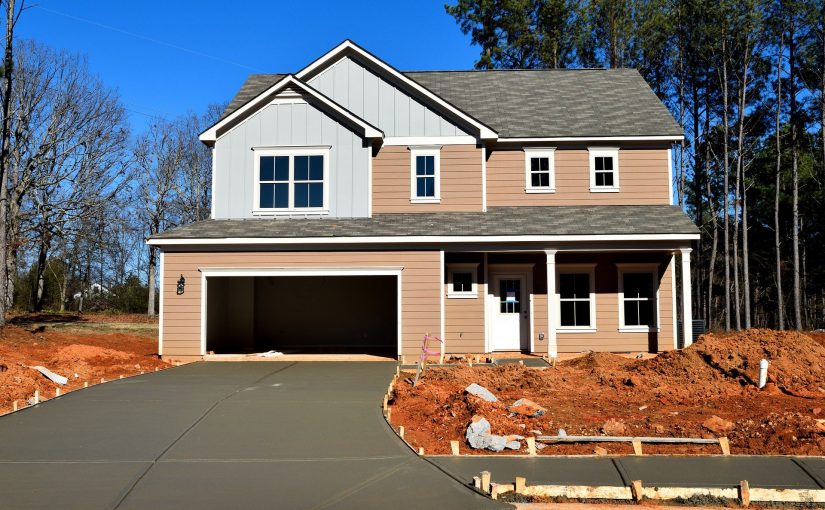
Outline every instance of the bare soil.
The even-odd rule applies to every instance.
[[[20,406],[39,389],[41,400],[53,398],[58,385],[28,366],[40,365],[70,380],[60,387],[62,393],[83,387],[85,382],[96,385],[102,378],[109,380],[168,367],[157,355],[157,328],[149,321],[144,321],[140,315],[121,314],[116,316],[100,314],[78,316],[67,314],[32,314],[11,316],[8,324],[0,330],[0,414],[9,410],[16,399]]]
[[[825,455],[825,336],[767,330],[752,330],[735,334],[707,334],[690,347],[680,351],[670,351],[650,359],[636,359],[605,353],[590,353],[546,369],[532,369],[517,365],[482,367],[430,368],[416,388],[403,382],[396,386],[392,409],[393,425],[405,425],[405,437],[415,448],[423,447],[428,454],[450,454],[449,440],[460,440],[462,453],[492,453],[470,449],[463,440],[467,425],[476,413],[490,420],[493,434],[556,435],[561,428],[569,435],[614,435],[672,437],[729,437],[733,454],[774,454]],[[587,443],[583,444],[548,444],[539,454],[592,454],[597,446],[612,454],[633,453],[630,443]],[[644,445],[644,453],[720,453],[717,445]],[[524,396],[547,408],[547,414],[533,418],[510,413],[506,407]],[[488,403],[462,391],[473,381],[491,390],[500,402]],[[763,357],[770,361],[768,384],[762,391],[757,388],[759,362]],[[716,415],[713,421],[731,430],[722,430],[707,421]]]

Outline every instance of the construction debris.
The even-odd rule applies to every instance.
[[[492,394],[489,390],[475,383],[471,383],[465,390],[466,393],[474,395],[479,397],[488,402],[497,402],[498,400],[496,396]]]
[[[544,415],[546,413],[546,409],[533,401],[526,398],[521,398],[513,403],[508,409],[513,413],[530,417],[536,417]]]
[[[59,375],[42,366],[30,366],[27,368],[31,368],[36,370],[57,384],[64,385],[68,382],[68,378]]]
[[[492,451],[499,452],[506,448],[514,450],[518,450],[522,447],[519,441],[525,437],[516,435],[505,436],[495,435],[490,432],[491,426],[488,420],[481,416],[475,415],[472,419],[465,436],[469,445],[475,449],[487,449]]]

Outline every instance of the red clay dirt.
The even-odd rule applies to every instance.
[[[480,414],[490,421],[493,434],[554,435],[562,428],[569,435],[613,435],[678,437],[719,437],[719,423],[732,422],[732,429],[727,433],[733,454],[774,454],[825,455],[825,420],[825,401],[825,341],[805,334],[767,330],[752,330],[730,335],[707,334],[690,347],[680,351],[670,351],[650,359],[636,359],[605,353],[590,353],[546,369],[532,369],[517,365],[486,367],[429,368],[417,388],[403,382],[396,385],[392,409],[392,424],[405,426],[405,439],[416,448],[423,447],[428,454],[450,454],[450,440],[460,440],[461,453],[491,453],[469,449],[463,437],[473,414]],[[593,454],[597,445],[613,455],[633,452],[630,443],[548,444],[539,454]],[[644,453],[720,453],[718,445],[644,445]],[[547,409],[547,414],[534,418],[510,413],[506,406],[521,398],[529,398]],[[488,403],[462,391],[473,381],[485,387],[498,397],[500,402]],[[756,386],[760,359],[770,359],[768,386],[760,391]]]
[[[66,385],[59,386],[62,393],[83,387],[86,381],[90,385],[99,383],[101,378],[111,380],[161,368],[168,368],[169,364],[160,360],[157,355],[157,342],[156,331],[116,332],[95,331],[93,323],[101,316],[83,316],[82,320],[70,321],[85,323],[70,329],[53,329],[49,324],[70,322],[57,320],[61,316],[50,319],[40,316],[14,317],[0,332],[0,414],[11,409],[14,399],[23,408],[25,400],[33,396],[35,389],[40,391],[41,400],[52,398],[58,385],[27,366],[40,365],[70,379]],[[133,324],[143,322],[135,317],[123,315],[120,322]],[[111,316],[106,316],[101,322],[111,323]]]

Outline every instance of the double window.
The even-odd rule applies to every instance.
[[[525,172],[526,176],[525,189],[526,193],[550,193],[555,192],[555,167],[554,160],[555,148],[525,148]]]
[[[595,315],[594,266],[580,267],[566,267],[559,270],[558,279],[559,315],[559,326],[560,330],[584,331],[590,332],[595,330]]]
[[[300,149],[277,149],[255,150],[256,165],[255,172],[255,212],[261,213],[296,212],[321,213],[328,211],[328,172],[329,150],[325,148],[302,148]]]
[[[411,157],[411,203],[440,203],[440,147],[410,147]]]
[[[618,149],[614,148],[589,148],[590,172],[590,192],[619,192],[619,185]]]
[[[628,264],[619,266],[619,281],[620,331],[648,331],[652,328],[657,328],[658,322],[656,287],[656,278],[658,270],[655,266],[644,266]]]

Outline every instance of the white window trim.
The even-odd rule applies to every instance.
[[[619,149],[616,147],[588,147],[589,155],[590,179],[590,192],[600,193],[620,192],[619,171]],[[613,157],[613,168],[614,182],[613,186],[596,186],[595,171],[595,157]]]
[[[597,332],[596,315],[595,269],[597,264],[556,264],[556,292],[554,297],[555,305],[555,318],[557,333],[593,333]],[[561,298],[560,275],[565,274],[578,274],[585,273],[589,274],[589,278],[590,290],[589,295],[591,324],[588,326],[562,326],[561,321],[560,310]]]
[[[478,271],[478,263],[451,263],[447,265],[447,297],[451,299],[474,299],[478,298],[478,279],[477,275]],[[453,276],[455,272],[465,273],[470,272],[472,276],[472,291],[457,292],[453,290]]]
[[[660,306],[659,285],[656,284],[659,279],[659,265],[655,263],[621,263],[616,264],[618,276],[618,291],[617,295],[619,307],[619,332],[639,333],[660,332]],[[651,274],[653,278],[652,282],[656,288],[654,297],[655,301],[654,311],[655,317],[655,326],[627,326],[624,322],[624,298],[623,279],[625,273],[647,273]]]
[[[330,160],[330,146],[306,146],[305,147],[253,148],[254,158],[253,179],[254,183],[253,198],[253,215],[322,215],[329,214]],[[290,207],[286,208],[260,208],[260,158],[268,156],[312,156],[319,155],[324,156],[323,201],[323,206],[319,208],[315,207],[301,208]],[[294,163],[291,162],[289,181],[283,181],[289,183],[289,203],[294,205]]]
[[[556,189],[555,178],[555,163],[554,159],[555,147],[543,148],[532,148],[528,147],[523,149],[525,154],[525,193],[555,193]],[[531,158],[540,158],[545,156],[549,161],[549,186],[545,187],[537,186],[532,186],[531,173]]]
[[[441,202],[440,191],[440,176],[441,172],[440,165],[440,152],[441,146],[410,146],[410,202],[416,204],[432,204]],[[420,197],[416,196],[417,189],[416,174],[416,156],[434,156],[434,197]]]

